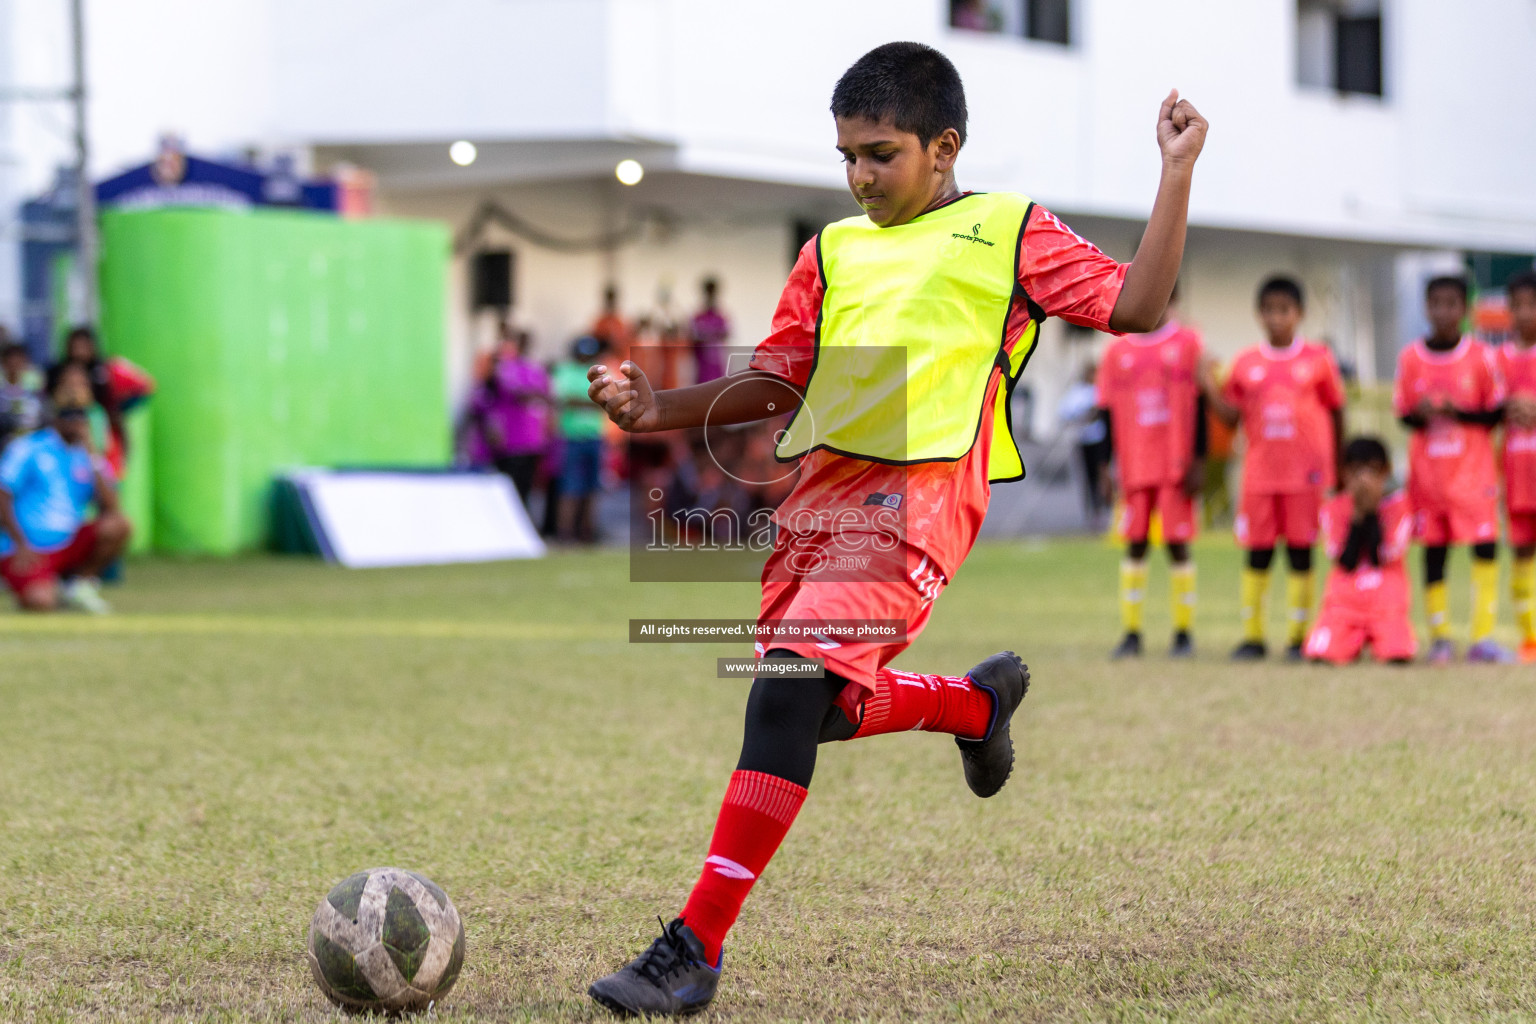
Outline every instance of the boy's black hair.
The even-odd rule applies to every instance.
[[[1262,283],[1257,295],[1256,305],[1261,306],[1266,298],[1272,295],[1282,295],[1291,299],[1299,309],[1305,309],[1304,295],[1300,283],[1293,278],[1285,275],[1276,275],[1268,278]]]
[[[963,146],[967,131],[967,108],[962,81],[952,62],[936,49],[917,42],[894,42],[879,46],[865,54],[842,75],[834,89],[830,109],[836,118],[861,117],[877,121],[888,118],[899,130],[915,134],[925,147],[947,128],[955,128]]]
[[[0,360],[4,360],[17,355],[26,356],[30,355],[29,351],[23,343],[12,341],[5,341],[0,347]]]
[[[1509,279],[1506,285],[1506,294],[1512,296],[1515,291],[1522,290],[1536,292],[1536,269],[1519,272]]]
[[[1429,280],[1425,288],[1425,299],[1438,288],[1452,288],[1458,292],[1463,302],[1467,301],[1469,297],[1469,288],[1465,278],[1458,275],[1440,275]]]
[[[1341,455],[1341,467],[1359,466],[1379,466],[1389,471],[1391,467],[1390,455],[1382,441],[1373,436],[1359,436],[1350,440],[1345,446]]]

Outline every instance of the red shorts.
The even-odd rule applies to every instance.
[[[1124,539],[1131,542],[1144,542],[1148,539],[1152,512],[1155,507],[1161,514],[1163,536],[1166,542],[1181,543],[1191,541],[1195,535],[1195,522],[1194,501],[1179,484],[1143,488],[1125,492],[1121,532]]]
[[[1415,535],[1422,544],[1429,547],[1496,542],[1498,538],[1498,502],[1496,497],[1471,496],[1456,505],[1422,505],[1415,508]]]
[[[1528,511],[1516,511],[1510,510],[1508,514],[1510,544],[1516,547],[1536,545],[1536,512]]]
[[[1410,621],[1407,607],[1400,607],[1383,614],[1371,615],[1359,610],[1324,606],[1305,644],[1306,657],[1338,664],[1345,664],[1355,661],[1368,641],[1377,661],[1411,660],[1417,652],[1417,641]]]
[[[904,651],[926,626],[934,600],[947,584],[947,579],[927,555],[904,542],[880,559],[880,567],[868,569],[869,579],[854,579],[846,571],[833,574],[833,581],[823,582],[789,564],[791,556],[785,543],[777,543],[764,568],[759,618],[760,628],[772,620],[900,620],[905,623],[905,634],[890,642],[826,641],[765,639],[758,642],[755,653],[760,657],[773,648],[790,651],[803,657],[825,660],[827,670],[849,680],[836,702],[855,721],[860,703],[874,692],[875,673]]]
[[[1321,495],[1317,490],[1289,494],[1241,494],[1235,525],[1236,536],[1240,546],[1249,550],[1271,549],[1282,537],[1289,548],[1311,548],[1318,536]]]
[[[88,522],[81,526],[65,547],[47,552],[41,552],[33,564],[24,572],[18,572],[13,567],[14,556],[0,557],[0,575],[15,594],[20,595],[28,588],[40,582],[55,582],[60,575],[69,573],[87,560],[95,549],[96,541],[96,522]]]

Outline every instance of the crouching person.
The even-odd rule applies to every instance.
[[[100,614],[111,610],[99,591],[99,572],[123,554],[131,528],[119,508],[116,492],[101,461],[91,450],[87,400],[62,385],[58,390],[49,424],[13,440],[0,456],[0,575],[14,592],[22,610],[49,611],[64,607]],[[94,503],[97,517],[88,521],[86,515]]]
[[[1326,584],[1320,613],[1304,649],[1310,660],[1341,665],[1355,660],[1368,642],[1377,661],[1407,663],[1414,658],[1417,647],[1410,618],[1410,590],[1404,560],[1413,532],[1413,519],[1404,492],[1386,493],[1391,483],[1390,457],[1383,443],[1374,437],[1358,437],[1346,444],[1341,459],[1341,492],[1326,503],[1321,513],[1321,528],[1333,566]]]

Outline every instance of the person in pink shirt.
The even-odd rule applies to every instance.
[[[1377,661],[1408,664],[1418,651],[1410,616],[1411,593],[1404,560],[1413,535],[1413,515],[1405,492],[1387,493],[1391,483],[1390,454],[1376,437],[1358,437],[1347,443],[1341,458],[1341,492],[1325,503],[1320,517],[1328,558],[1334,563],[1326,583],[1320,613],[1304,647],[1308,659],[1342,665],[1356,660],[1368,643]]]
[[[1264,282],[1258,295],[1259,315],[1268,340],[1240,352],[1223,387],[1207,376],[1206,393],[1215,413],[1231,426],[1241,425],[1246,444],[1236,530],[1239,545],[1248,552],[1239,594],[1245,639],[1232,653],[1233,660],[1258,660],[1266,657],[1264,602],[1275,545],[1284,539],[1289,564],[1288,599],[1290,622],[1287,658],[1300,662],[1312,605],[1312,549],[1317,537],[1319,511],[1324,495],[1334,487],[1338,439],[1342,434],[1343,384],[1334,357],[1326,346],[1303,339],[1297,332],[1305,310],[1301,286],[1293,279],[1279,275]]]
[[[730,322],[717,307],[718,281],[712,277],[704,280],[702,285],[704,306],[691,320],[690,333],[695,357],[696,383],[706,383],[726,375],[725,346],[731,331]]]

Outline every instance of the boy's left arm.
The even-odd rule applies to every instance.
[[[1174,89],[1160,107],[1157,134],[1164,164],[1157,197],[1136,254],[1125,275],[1125,279],[1109,323],[1115,331],[1140,333],[1152,330],[1167,305],[1179,273],[1185,244],[1189,198],[1193,168],[1205,141],[1208,123],[1187,100],[1181,100]]]

